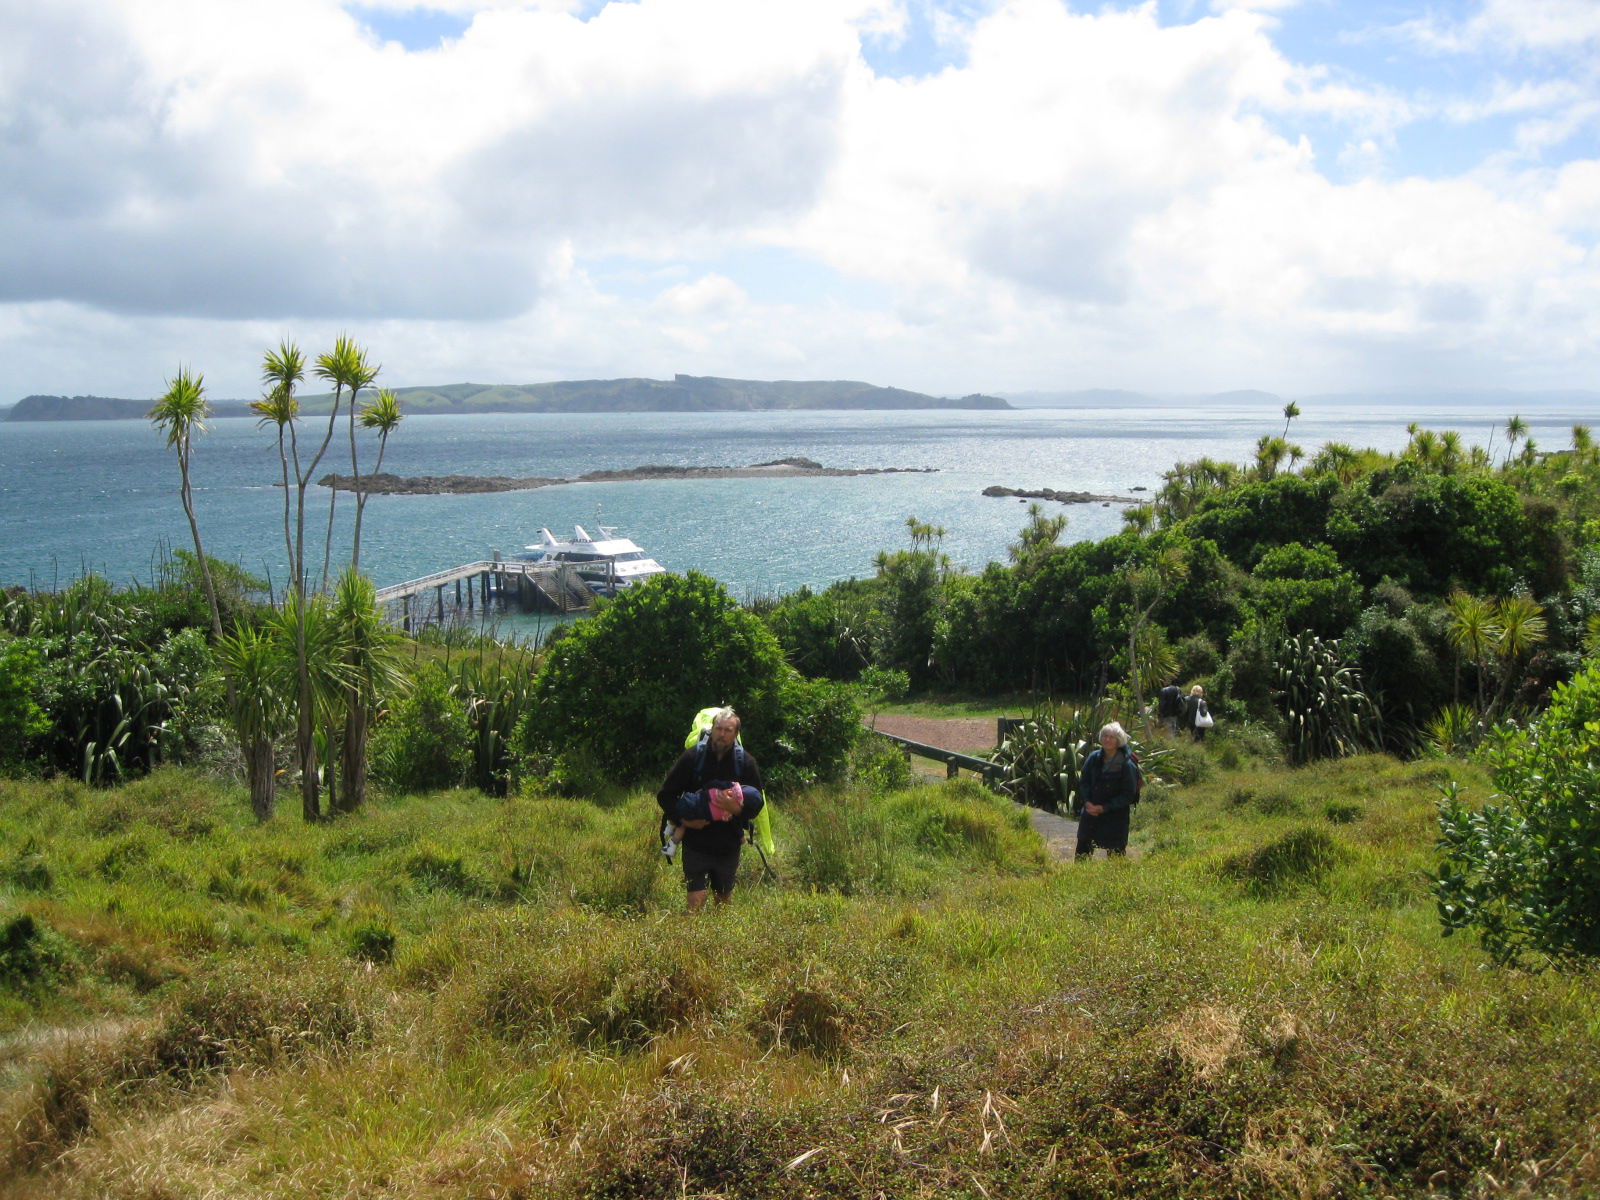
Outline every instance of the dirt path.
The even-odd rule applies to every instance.
[[[872,724],[880,731],[943,749],[986,757],[996,746],[996,721],[992,718],[929,718],[900,715],[880,714]]]

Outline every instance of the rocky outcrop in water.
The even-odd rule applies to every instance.
[[[1098,503],[1137,503],[1136,499],[1132,497],[1079,492],[1059,491],[1052,489],[1018,489],[995,485],[984,488],[982,494],[989,497],[1014,497],[1030,500],[1044,500],[1067,504]]]
[[[362,478],[363,489],[370,494],[460,494],[516,491],[572,483],[681,479],[804,477],[837,477],[894,473],[931,473],[934,468],[828,468],[807,458],[795,457],[742,467],[646,465],[627,469],[593,471],[574,478],[481,476],[405,477],[385,473]],[[316,481],[323,486],[346,491],[355,490],[351,476],[328,474]]]

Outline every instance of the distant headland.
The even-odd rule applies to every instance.
[[[662,412],[721,412],[826,409],[863,410],[908,409],[1007,409],[1013,406],[1000,397],[980,394],[951,398],[854,381],[760,381],[678,375],[671,380],[640,378],[555,382],[518,386],[463,383],[436,387],[418,386],[393,389],[405,412],[412,414]],[[19,401],[4,417],[10,421],[145,419],[153,401],[89,396],[31,395]],[[212,415],[219,417],[251,415],[248,400],[213,400]],[[302,396],[302,412],[308,415],[329,411],[331,394]]]

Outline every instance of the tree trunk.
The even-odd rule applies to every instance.
[[[367,747],[369,728],[369,713],[359,694],[352,691],[346,695],[346,717],[341,758],[341,794],[338,807],[340,812],[354,812],[364,804],[367,790]]]
[[[304,821],[311,823],[319,821],[321,817],[312,703],[308,681],[302,677],[297,718],[296,752],[301,774],[302,813]]]
[[[242,739],[242,746],[253,814],[258,821],[264,822],[273,816],[275,797],[275,759],[273,741],[261,733]]]

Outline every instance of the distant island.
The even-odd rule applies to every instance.
[[[935,468],[828,468],[807,458],[794,457],[742,467],[648,465],[618,470],[596,470],[574,478],[479,476],[441,476],[405,477],[384,473],[362,478],[363,490],[373,494],[425,495],[490,493],[524,490],[570,483],[603,482],[666,479],[764,478],[810,476],[841,477],[890,473],[932,473]],[[328,473],[316,481],[323,486],[345,491],[354,490],[353,477]]]
[[[1027,500],[1044,500],[1067,504],[1096,503],[1106,504],[1117,503],[1138,503],[1136,499],[1132,497],[1074,491],[1061,491],[1049,488],[1035,489],[1020,489],[997,485],[990,485],[982,490],[982,495],[988,497],[1014,497]],[[1132,490],[1143,491],[1148,489],[1140,487]]]
[[[1000,397],[978,394],[949,398],[853,381],[757,381],[678,375],[669,381],[641,378],[556,382],[518,386],[463,383],[436,387],[403,387],[393,389],[404,411],[411,414],[756,411],[824,409],[867,410],[904,409],[1008,409],[1013,406]],[[87,396],[31,395],[19,401],[4,417],[9,421],[144,419],[153,401]],[[219,417],[251,415],[248,400],[213,400],[212,415]],[[330,410],[331,393],[302,396],[302,412],[310,416]]]

